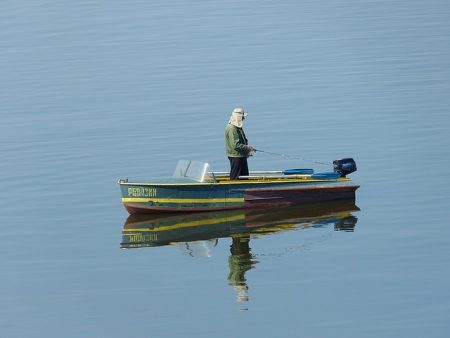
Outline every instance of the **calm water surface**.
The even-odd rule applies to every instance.
[[[0,271],[0,337],[121,337],[125,336],[172,337],[275,337],[447,337],[450,330],[450,236],[448,200],[450,196],[450,144],[450,6],[448,1],[226,1],[54,1],[8,0],[0,2],[0,172],[3,184],[0,194]],[[351,176],[360,185],[355,206],[317,206],[308,210],[273,210],[254,215],[243,213],[164,220],[129,218],[121,204],[117,178],[145,180],[170,176],[179,158],[209,161],[215,170],[227,170],[222,133],[233,107],[242,106],[250,113],[244,129],[255,148],[295,156],[290,159],[259,153],[250,160],[251,169],[266,170],[301,167],[327,171],[331,169],[300,158],[329,163],[336,158],[355,157],[359,170]],[[140,230],[153,226],[176,226],[187,222],[203,225],[199,233],[172,231],[171,245]]]

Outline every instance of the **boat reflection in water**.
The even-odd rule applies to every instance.
[[[337,231],[354,231],[357,219],[352,213],[359,210],[353,200],[298,206],[282,207],[270,209],[256,209],[201,213],[173,214],[130,215],[123,226],[121,247],[126,249],[175,245],[183,249],[184,253],[193,256],[211,256],[211,251],[217,244],[219,238],[231,237],[228,281],[238,292],[237,301],[248,301],[245,273],[254,267],[257,262],[251,252],[250,239],[258,236],[295,229],[305,229],[327,227],[333,227]]]

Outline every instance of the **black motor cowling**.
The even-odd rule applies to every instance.
[[[339,173],[341,177],[345,177],[349,174],[356,171],[357,169],[355,161],[351,158],[343,158],[345,159],[335,160],[333,162],[334,172],[335,172]]]

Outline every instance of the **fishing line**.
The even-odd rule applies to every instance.
[[[290,155],[272,152],[267,151],[258,149],[255,149],[255,152],[260,152],[272,155],[274,155],[282,157],[289,159],[296,159],[314,163],[317,164],[323,165],[330,166],[330,164],[313,160],[300,157],[294,155]]]

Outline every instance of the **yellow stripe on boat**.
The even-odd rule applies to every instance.
[[[210,203],[233,203],[244,202],[244,198],[221,198],[199,199],[184,199],[162,198],[122,198],[122,203],[148,203],[152,202],[157,203]]]

